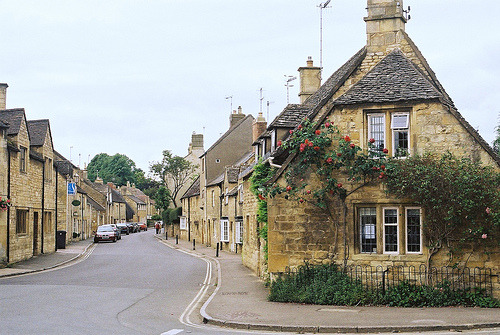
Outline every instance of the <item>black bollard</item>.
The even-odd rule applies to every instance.
[[[164,230],[165,228],[165,239],[168,240],[168,234],[167,227],[166,224]]]
[[[193,250],[195,250],[195,246],[196,242],[195,244],[195,239],[193,239]]]
[[[176,244],[178,244],[178,235],[176,235]]]
[[[216,250],[216,257],[219,257],[219,243],[217,243]]]
[[[238,244],[235,244],[235,252],[237,255],[238,251]]]

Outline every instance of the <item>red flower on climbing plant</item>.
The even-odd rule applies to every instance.
[[[387,148],[384,148],[383,151],[384,154],[387,154],[389,152]]]
[[[372,138],[368,141],[373,144],[374,142],[375,144],[375,140],[376,139]]]
[[[345,136],[344,139],[346,142],[350,142],[351,140],[349,136]]]
[[[320,135],[321,134],[321,130],[316,130],[315,133],[316,135]]]

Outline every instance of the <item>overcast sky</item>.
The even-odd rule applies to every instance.
[[[204,133],[206,150],[228,129],[232,98],[233,110],[241,105],[244,113],[256,116],[261,108],[259,88],[263,88],[264,116],[268,116],[266,102],[269,101],[269,118],[273,118],[285,107],[287,100],[285,76],[297,74],[298,67],[305,66],[308,55],[319,65],[320,1],[310,0],[82,0],[0,0],[0,21],[2,25],[2,49],[0,65],[0,82],[8,83],[7,108],[25,107],[28,120],[49,118],[55,149],[81,167],[99,152],[125,154],[146,172],[150,162],[160,160],[162,151],[168,149],[181,156],[186,155],[192,132]],[[489,144],[495,139],[495,126],[499,125],[500,60],[500,20],[495,19],[500,10],[500,0],[404,0],[404,6],[411,6],[411,18],[405,29],[421,51],[462,114]],[[323,11],[323,79],[327,78],[365,44],[366,0],[332,0],[329,8]],[[290,103],[298,103],[298,79],[290,89]]]

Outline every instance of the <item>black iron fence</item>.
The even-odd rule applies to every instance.
[[[329,276],[328,271],[332,271],[330,275],[336,275],[332,272],[346,274],[354,281],[371,290],[380,290],[382,294],[389,288],[403,283],[407,283],[420,286],[424,285],[434,287],[447,286],[453,291],[464,290],[481,291],[488,295],[492,295],[493,289],[493,275],[491,269],[486,268],[450,267],[432,267],[428,269],[425,265],[416,266],[378,266],[360,265],[343,267],[339,265],[332,264],[326,274],[324,267],[321,271],[322,275]],[[287,267],[286,274],[303,280],[309,276],[316,276],[315,266],[307,265],[291,270]],[[293,276],[299,273],[302,275]]]

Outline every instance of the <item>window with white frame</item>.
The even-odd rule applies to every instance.
[[[379,205],[371,207],[358,207],[359,247],[359,253],[382,254],[422,254],[422,210],[418,207],[395,206],[389,207]],[[406,244],[406,249],[400,247],[400,243]]]
[[[406,208],[406,227],[407,253],[421,253],[422,248],[421,227],[421,208]]]
[[[244,193],[243,184],[241,184],[238,186],[239,200],[240,203],[244,201]]]
[[[229,242],[229,220],[226,218],[224,218],[220,220],[220,233],[221,235],[220,240],[223,242]]]
[[[276,131],[274,128],[271,132],[271,152],[275,150],[276,150],[277,143],[276,138],[277,136]]]
[[[374,139],[373,146],[373,150],[377,151],[382,152],[385,147],[386,147],[385,142],[385,113],[374,113],[372,114],[368,114],[368,139]]]
[[[235,243],[240,244],[244,243],[243,242],[243,223],[242,219],[237,219],[235,222]]]
[[[398,208],[384,208],[384,249],[384,253],[399,253],[398,242]]]
[[[181,216],[180,219],[180,229],[183,230],[187,230],[187,218],[185,216]]]
[[[360,247],[361,253],[376,253],[377,249],[376,232],[376,207],[369,207],[367,208],[360,208],[359,212],[360,214],[360,240],[361,244]]]
[[[407,157],[409,150],[409,113],[393,113],[391,123],[393,148],[393,155],[397,157]]]
[[[228,202],[228,188],[225,188],[225,195],[224,193],[225,197],[225,203],[227,206]]]
[[[212,207],[215,207],[215,192],[213,189],[211,193],[212,199]]]

